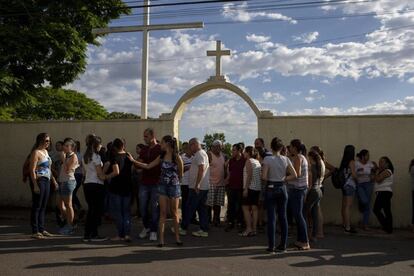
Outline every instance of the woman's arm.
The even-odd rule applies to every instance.
[[[262,169],[261,179],[265,181],[269,180],[268,179],[268,174],[269,168],[267,164],[263,164]]]
[[[33,151],[30,158],[30,162],[29,167],[30,177],[35,187],[36,185],[36,165],[38,161],[38,151],[36,150],[34,151]]]
[[[295,169],[292,165],[292,164],[289,163],[287,169],[287,174],[288,176],[286,177],[286,181],[291,181],[297,179],[298,176]]]
[[[112,167],[112,172],[110,174],[104,175],[104,179],[102,180],[105,180],[110,179],[119,175],[120,174],[119,165],[117,164],[113,164]]]
[[[357,177],[355,165],[355,161],[352,160],[349,164],[349,168],[351,169],[351,174],[353,179],[356,180],[357,180]]]
[[[293,164],[293,166],[295,170],[297,177],[295,178],[301,177],[301,161],[299,156],[297,155],[296,154]]]
[[[250,160],[246,160],[245,164],[247,175],[245,182],[243,186],[243,189],[246,190],[248,189],[252,179],[252,175],[253,171],[251,162]]]
[[[376,176],[375,174],[375,180],[378,184],[379,183],[383,182],[383,180],[391,176],[391,174],[389,170],[384,170],[380,172],[377,172]]]
[[[148,170],[153,168],[159,165],[161,161],[160,155],[154,160],[150,163],[148,164],[140,162],[136,160],[128,153],[127,157],[128,157],[130,161],[134,164],[135,167],[146,169]]]
[[[178,166],[178,176],[180,180],[182,179],[184,172],[184,167],[182,158],[178,155],[177,154],[176,162]]]

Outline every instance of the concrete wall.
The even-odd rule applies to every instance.
[[[143,132],[146,128],[151,127],[155,130],[156,134],[159,139],[164,135],[172,133],[173,122],[166,120],[127,120],[125,121],[76,121],[32,122],[0,123],[0,154],[1,158],[0,167],[0,206],[29,206],[31,201],[31,196],[29,186],[22,183],[21,168],[26,157],[33,145],[37,134],[43,132],[47,132],[51,137],[53,143],[58,140],[62,140],[66,137],[71,137],[77,140],[81,141],[83,148],[86,135],[94,133],[102,138],[104,146],[109,142],[118,137],[126,139],[127,145],[127,149],[132,152],[135,152],[135,144],[143,142]],[[83,198],[83,192],[80,190],[80,197]]]
[[[385,155],[389,157],[395,166],[395,177],[394,194],[392,200],[392,208],[395,226],[408,226],[411,222],[411,186],[408,171],[409,161],[414,158],[414,150],[413,146],[414,136],[414,116],[364,116],[330,117],[279,117],[259,119],[258,124],[259,135],[269,144],[272,138],[277,136],[287,143],[294,138],[300,138],[308,147],[319,145],[324,151],[329,162],[336,166],[339,166],[345,144],[353,144],[357,151],[366,148],[371,152],[371,160],[378,162],[379,158]],[[322,204],[326,222],[341,223],[340,209],[341,205],[341,192],[333,187],[330,180],[325,183],[326,191]],[[357,204],[354,204],[355,208],[352,217],[354,224],[360,219],[356,208]],[[371,216],[372,223],[376,223],[376,218]]]
[[[410,224],[411,212],[411,189],[408,171],[408,163],[414,156],[412,144],[414,140],[414,116],[353,116],[348,117],[280,117],[258,118],[258,125],[259,136],[264,138],[268,145],[274,136],[278,136],[286,143],[295,138],[301,138],[307,146],[318,145],[324,150],[329,161],[338,167],[343,149],[346,144],[354,144],[358,150],[365,148],[371,151],[371,159],[377,161],[381,156],[386,155],[390,157],[396,167],[394,194],[392,201],[395,226],[405,226]],[[69,137],[83,141],[87,134],[94,133],[102,137],[105,144],[117,137],[126,138],[128,151],[133,151],[136,143],[143,142],[142,134],[145,128],[150,127],[154,128],[159,138],[164,135],[173,133],[173,121],[169,119],[158,119],[157,120],[95,121],[72,122],[68,121],[54,122],[38,122],[0,123],[1,160],[0,165],[0,206],[30,206],[30,195],[29,188],[21,181],[21,167],[34,142],[36,135],[41,132],[48,132],[54,141]],[[325,222],[332,223],[341,223],[340,209],[341,203],[341,192],[333,188],[330,181],[327,180],[325,197],[322,204],[325,216]],[[352,220],[356,222],[360,218],[355,207]],[[376,223],[376,219],[372,216],[372,222]]]

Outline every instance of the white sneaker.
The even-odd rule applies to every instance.
[[[150,236],[149,240],[152,241],[157,241],[157,232],[150,232]]]
[[[148,234],[150,231],[150,229],[144,228],[143,229],[139,235],[139,238],[144,239],[148,236]]]
[[[192,235],[196,237],[198,237],[207,238],[208,236],[208,232],[207,232],[200,230],[199,231],[193,232]]]

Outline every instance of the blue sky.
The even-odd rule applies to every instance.
[[[414,114],[414,0],[400,0],[353,1],[335,6],[327,0],[327,5],[308,8],[278,9],[278,4],[312,2],[308,0],[278,1],[257,0],[243,2],[197,6],[178,6],[152,9],[153,16],[151,23],[170,23],[200,21],[206,22],[204,29],[179,31],[155,31],[150,34],[149,115],[153,117],[170,112],[179,98],[191,87],[204,81],[215,72],[214,57],[206,57],[206,50],[214,50],[216,39],[222,40],[225,48],[232,50],[232,56],[223,58],[223,71],[231,82],[245,90],[262,110],[271,110],[276,116],[317,115]],[[88,51],[88,66],[84,74],[70,86],[97,100],[109,110],[140,113],[141,33],[109,34],[101,39],[101,47],[91,46]],[[196,99],[185,111],[180,127],[180,140],[186,140],[194,136],[202,138],[205,133],[225,132],[228,142],[244,141],[250,145],[257,134],[257,125],[254,113],[243,100],[227,91],[211,91]],[[116,20],[110,25],[140,25],[142,10],[133,10],[136,15]],[[198,9],[198,15],[177,16],[177,12],[184,9]],[[172,2],[161,0],[153,3]],[[173,2],[189,2],[183,0]]]

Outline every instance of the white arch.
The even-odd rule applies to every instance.
[[[231,83],[221,80],[210,80],[193,87],[184,94],[176,104],[172,112],[169,116],[174,122],[174,136],[178,137],[178,124],[182,117],[184,111],[187,105],[191,103],[194,99],[203,94],[211,90],[218,89],[222,89],[230,91],[236,94],[244,100],[248,104],[255,114],[258,119],[264,115],[259,109],[252,99],[241,89],[237,86]]]

